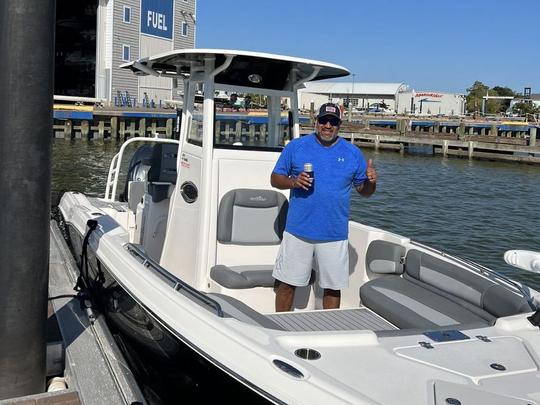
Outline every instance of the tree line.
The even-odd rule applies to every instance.
[[[471,113],[480,112],[482,108],[483,97],[489,94],[489,96],[512,96],[518,98],[523,98],[522,94],[518,93],[507,87],[495,86],[491,88],[480,81],[475,81],[471,87],[466,89],[467,93],[466,97],[467,107],[467,111]],[[488,99],[486,104],[485,111],[486,114],[493,114],[506,113],[510,105],[511,99]],[[530,101],[522,101],[513,105],[512,112],[519,115],[536,114],[540,114],[540,107],[536,107],[534,103]]]

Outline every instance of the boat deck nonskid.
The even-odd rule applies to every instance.
[[[271,314],[265,315],[270,319],[289,331],[328,331],[351,330],[370,330],[374,331],[385,330],[394,330],[399,329],[375,313],[367,308],[361,307],[362,308],[350,309],[322,310],[316,311],[292,312]]]

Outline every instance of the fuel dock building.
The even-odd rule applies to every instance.
[[[118,68],[123,63],[167,51],[194,47],[196,28],[196,0],[79,0],[75,2],[71,0],[58,0],[57,7],[55,95],[84,97],[94,97],[108,104],[117,105],[121,102],[128,105],[157,104],[166,100],[179,100],[182,89],[173,89],[171,78],[145,77],[136,77],[131,71]]]

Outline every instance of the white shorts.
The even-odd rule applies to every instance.
[[[318,284],[325,289],[339,290],[348,287],[349,269],[348,240],[326,242],[306,239],[297,237],[285,231],[273,271],[273,278],[296,287],[308,286],[314,264],[317,275]]]

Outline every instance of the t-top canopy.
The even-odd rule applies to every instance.
[[[215,68],[226,67],[215,76],[215,83],[227,85],[271,89],[276,90],[292,90],[292,85],[301,81],[311,81],[335,78],[349,75],[349,71],[341,66],[324,62],[286,56],[264,53],[234,50],[204,49],[181,49],[167,52],[121,65],[122,68],[131,69],[136,75],[150,75],[168,77],[175,77],[189,75],[195,70],[200,72],[206,60],[215,59]],[[295,72],[295,77],[291,78],[291,72]]]

